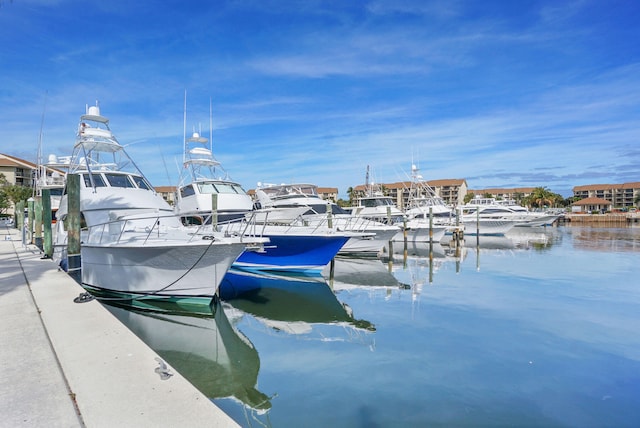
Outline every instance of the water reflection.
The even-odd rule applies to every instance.
[[[397,288],[403,285],[396,279],[388,265],[384,263],[379,258],[363,257],[365,258],[340,256],[335,258],[333,262],[324,269],[323,274],[328,280],[330,286],[335,290],[342,290],[360,286],[371,287],[388,287]]]
[[[319,324],[331,324],[369,332],[375,331],[375,326],[368,321],[356,319],[350,307],[340,302],[323,277],[306,277],[262,275],[228,272],[220,287],[220,297],[236,309],[250,315],[264,325],[272,330],[289,334],[310,335]],[[321,336],[326,339],[327,332],[323,330]]]
[[[578,248],[588,250],[614,252],[636,252],[640,251],[640,228],[600,228],[578,227],[570,227],[566,230],[571,233],[574,248]]]
[[[468,248],[494,249],[515,249],[519,250],[534,249],[546,249],[551,247],[555,242],[558,235],[557,231],[551,228],[517,228],[504,235],[492,236],[469,237],[464,240],[464,246]]]
[[[169,364],[209,398],[217,398],[234,397],[252,409],[262,412],[271,408],[271,402],[268,396],[256,389],[257,380],[260,364],[258,353],[247,337],[233,327],[219,303],[213,305],[209,314],[183,311],[179,306],[172,312],[170,307],[165,307],[163,312],[155,311],[142,311],[105,304],[106,307],[124,324]]]

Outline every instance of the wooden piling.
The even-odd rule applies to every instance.
[[[36,196],[34,203],[34,219],[35,223],[34,232],[34,244],[41,250],[43,249],[42,232],[43,221],[42,216],[43,211],[42,202],[42,196]]]
[[[80,175],[76,174],[68,174],[66,183],[67,187],[67,196],[68,212],[66,220],[66,226],[68,242],[67,243],[67,252],[68,270],[69,274],[76,275],[81,271],[81,243],[80,239],[81,221],[80,192]]]
[[[50,189],[42,189],[42,194],[41,198],[42,204],[42,212],[43,234],[43,245],[44,257],[51,258],[53,254],[52,231],[52,215],[50,193]]]

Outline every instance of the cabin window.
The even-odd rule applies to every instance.
[[[181,197],[186,197],[195,195],[195,192],[193,187],[192,186],[191,184],[180,189]]]
[[[133,181],[135,182],[138,188],[146,190],[151,190],[151,186],[146,181],[143,177],[137,176],[132,176]]]
[[[217,182],[216,187],[217,188],[219,193],[222,193],[233,194],[237,193],[233,185],[225,183],[218,183]]]
[[[218,193],[216,187],[211,183],[206,183],[202,184],[198,184],[198,187],[201,194],[213,194]]]
[[[106,187],[106,184],[101,174],[92,174],[93,180],[95,187]],[[83,178],[85,185],[85,187],[92,187],[90,175],[88,174],[83,174]]]
[[[124,175],[116,174],[105,174],[106,177],[111,187],[134,188],[135,186],[128,176]]]
[[[239,185],[233,184],[235,185],[232,185],[236,193],[243,195],[246,195],[246,193],[244,189]]]

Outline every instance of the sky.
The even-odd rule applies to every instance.
[[[589,184],[618,184],[640,180],[640,2],[613,0],[540,1],[374,0],[188,0],[144,1],[0,0],[0,152],[35,162],[40,141],[43,154],[71,155],[80,114],[98,101],[116,136],[154,186],[178,185],[182,159],[184,100],[187,96],[187,131],[199,130],[208,137],[211,117],[214,154],[229,174],[248,190],[261,183],[307,182],[323,187],[336,187],[344,199],[348,188],[363,184],[368,166],[371,182],[386,183],[409,180],[412,163],[418,167],[425,180],[466,179],[469,189],[543,187],[568,198],[574,186]]]

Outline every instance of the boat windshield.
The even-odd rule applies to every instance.
[[[211,182],[206,183],[198,183],[198,189],[201,194],[236,194],[245,195],[246,193],[240,185],[233,183],[217,182],[215,183]]]
[[[392,200],[389,198],[367,198],[361,200],[362,206],[367,207],[389,206],[393,206]]]

